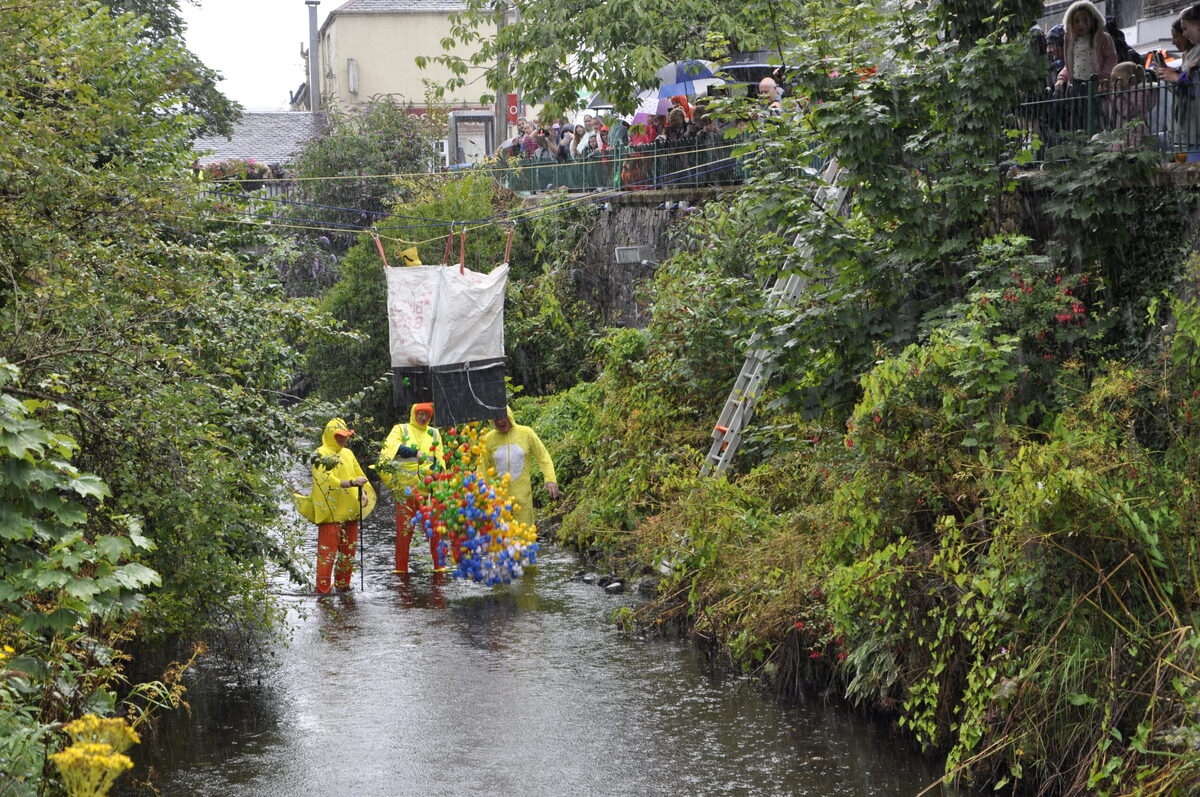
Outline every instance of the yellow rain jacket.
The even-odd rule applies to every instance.
[[[416,420],[416,404],[410,410],[410,422],[395,424],[384,441],[380,454],[379,464],[395,461],[400,469],[399,475],[380,470],[380,479],[396,494],[401,497],[405,488],[416,485],[432,472],[444,469],[444,462],[441,435],[434,426],[418,424]],[[417,449],[417,457],[396,459],[397,451],[402,445]]]
[[[503,477],[506,473],[510,475],[509,495],[518,505],[513,514],[514,520],[527,524],[533,524],[533,509],[531,475],[528,459],[532,455],[536,460],[546,482],[557,482],[552,460],[545,446],[532,428],[514,423],[512,429],[504,434],[493,428],[484,438],[483,473],[489,479]],[[510,408],[506,409],[509,419],[513,418]]]
[[[360,515],[358,494],[360,487],[342,488],[341,481],[349,481],[365,475],[352,451],[348,448],[338,445],[334,437],[336,431],[349,428],[343,419],[335,418],[327,423],[322,436],[322,445],[315,452],[315,456],[327,461],[311,465],[313,487],[310,496],[297,496],[297,502],[300,513],[313,523],[320,524],[358,520]],[[369,481],[360,488],[367,495],[367,505],[362,508],[360,517],[368,517],[376,504],[376,494]]]

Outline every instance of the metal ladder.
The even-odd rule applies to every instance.
[[[763,383],[769,378],[777,352],[758,346],[761,336],[756,331],[750,339],[747,356],[712,433],[713,441],[701,470],[702,475],[718,476],[726,470],[736,453],[744,430],[752,418]],[[815,202],[823,210],[836,216],[845,215],[849,197],[848,188],[838,182],[842,169],[835,160],[831,160],[821,172],[822,186],[817,190]],[[767,297],[767,306],[772,309],[794,305],[807,288],[811,280],[792,271],[793,260],[790,255],[782,270],[787,275],[776,280]],[[804,246],[797,255],[807,261],[811,256],[811,246]],[[798,235],[793,244],[793,248],[801,243]]]

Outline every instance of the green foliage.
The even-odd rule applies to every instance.
[[[313,238],[324,234],[342,251],[354,244],[360,231],[381,221],[380,228],[402,230],[399,235],[412,238],[414,221],[403,219],[383,219],[394,202],[412,199],[414,183],[401,177],[429,171],[435,163],[434,131],[428,122],[390,99],[375,99],[356,110],[331,112],[328,130],[322,136],[307,143],[292,165],[297,181],[294,199],[305,204],[291,210],[297,224],[320,228],[312,233]]]
[[[1164,263],[1177,263],[1184,257],[1188,245],[1187,236],[1167,220],[1184,218],[1194,199],[1194,191],[1159,183],[1160,154],[1153,150],[1129,152],[1128,148],[1113,147],[1114,134],[1086,142],[1066,141],[1047,155],[1063,164],[1057,169],[1038,173],[1029,180],[1030,187],[1040,198],[1039,207],[1049,228],[1045,250],[1063,271],[1093,275],[1092,293],[1109,308],[1122,308],[1120,313],[1108,313],[1103,320],[1104,348],[1099,350],[1111,358],[1134,356],[1145,344],[1143,322],[1151,300],[1172,286],[1178,278],[1177,269],[1164,267]],[[1097,186],[1109,186],[1109,190],[1096,191]]]
[[[221,93],[217,87],[222,75],[205,65],[193,54],[187,53],[179,69],[178,78],[184,98],[178,109],[186,113],[198,116],[202,121],[197,135],[211,134],[232,135],[234,125],[241,116],[242,107]],[[101,4],[114,12],[138,15],[141,19],[143,35],[155,42],[173,41],[182,44],[185,24],[180,12],[178,0],[100,0]]]
[[[588,353],[599,325],[595,310],[577,297],[572,277],[583,261],[583,242],[598,214],[595,204],[561,206],[551,197],[544,203],[555,212],[534,215],[518,224],[519,236],[514,243],[511,278],[505,310],[506,345],[515,382],[530,394],[539,395],[565,388],[595,375]]]
[[[508,230],[500,224],[480,226],[479,222],[501,216],[516,208],[518,201],[515,195],[504,191],[483,173],[468,172],[460,175],[441,174],[425,176],[410,176],[398,181],[401,198],[390,211],[401,218],[383,220],[376,228],[386,238],[385,242],[390,262],[398,264],[400,251],[416,244],[423,264],[458,263],[461,255],[467,267],[485,272],[503,261]],[[465,226],[469,226],[465,238],[465,251],[461,235]]]
[[[284,298],[272,269],[258,260],[271,243],[252,227],[209,226],[197,220],[221,205],[200,200],[188,175],[189,146],[200,121],[185,112],[194,86],[188,55],[173,38],[145,35],[144,19],[111,15],[104,7],[39,0],[6,8],[0,22],[0,236],[0,376],[0,530],[0,645],[13,648],[0,668],[0,754],[6,794],[47,793],[42,758],[58,744],[55,726],[87,712],[144,714],[147,706],[177,705],[178,691],[167,685],[132,685],[123,680],[124,649],[135,635],[204,635],[216,626],[269,627],[278,617],[266,589],[268,569],[294,563],[277,523],[283,487],[279,479],[309,424],[283,405],[303,347],[314,337],[336,334],[310,304]]]
[[[52,723],[86,706],[109,711],[115,703],[107,667],[97,660],[112,656],[113,630],[143,604],[143,590],[161,584],[160,575],[136,559],[154,547],[136,518],[113,516],[102,503],[111,496],[107,485],[95,475],[82,472],[70,462],[80,447],[68,436],[51,431],[42,421],[67,410],[42,400],[20,400],[9,392],[17,385],[18,369],[0,360],[0,564],[0,748],[5,794],[34,794],[47,748],[55,743],[49,733]]]
[[[120,516],[96,525],[113,533],[85,533],[89,514],[83,502],[101,501],[109,496],[109,489],[97,476],[82,473],[68,462],[79,448],[72,438],[47,430],[32,413],[52,409],[50,402],[30,400],[22,402],[6,392],[0,394],[0,538],[4,539],[0,569],[0,614],[13,620],[29,635],[52,629],[60,632],[90,620],[93,615],[112,616],[135,609],[141,601],[140,589],[162,583],[157,573],[142,564],[125,561],[139,551],[152,550],[153,543],[142,534],[138,520]],[[16,369],[0,361],[0,390],[16,379]]]
[[[192,220],[207,207],[189,201],[192,183],[186,176],[195,118],[178,115],[186,88],[177,69],[186,54],[168,38],[159,44],[141,37],[138,19],[112,17],[102,10],[39,1],[9,10],[0,21],[10,46],[0,51],[0,104],[7,133],[0,137],[0,173],[7,188],[0,199],[0,233],[8,243],[0,255],[0,355],[22,370],[15,396],[64,404],[74,411],[53,417],[50,428],[79,442],[76,466],[101,478],[111,492],[106,513],[92,517],[94,535],[129,537],[125,516],[142,518],[142,535],[156,546],[142,560],[165,577],[146,605],[147,631],[196,630],[223,620],[267,621],[272,611],[264,593],[267,563],[289,561],[288,551],[267,529],[276,521],[281,486],[274,474],[283,469],[302,427],[280,403],[299,364],[299,348],[325,329],[308,305],[284,299],[271,272],[240,251],[256,251],[266,241],[244,228],[209,230]]]
[[[1160,184],[1153,156],[1113,147],[1110,138],[1064,144],[1055,163],[1033,177],[1015,172],[1022,144],[1007,115],[1029,76],[1023,40],[1033,5],[969,2],[881,8],[824,7],[792,41],[800,101],[785,105],[785,122],[750,120],[756,178],[723,209],[708,208],[687,251],[664,264],[650,291],[654,314],[647,330],[617,332],[597,343],[600,377],[547,403],[571,408],[556,452],[588,451],[593,467],[575,478],[562,537],[673,565],[657,602],[622,620],[654,626],[684,618],[702,637],[718,642],[732,664],[789,690],[796,682],[837,684],[853,700],[895,712],[902,727],[946,760],[947,779],[969,787],[1060,794],[1182,794],[1196,791],[1197,646],[1196,447],[1200,337],[1194,274],[1180,267],[1187,236],[1178,229],[1195,192]],[[729,480],[698,481],[697,462],[742,355],[727,344],[754,332],[777,359],[780,381],[768,387]],[[815,152],[836,156],[853,197],[848,219],[813,211],[814,178],[802,169]],[[757,296],[782,265],[808,286],[795,308],[768,311]]]
[[[722,57],[729,42],[748,52],[761,47],[775,50],[802,10],[754,0],[748,3],[700,2],[693,0],[617,0],[601,6],[559,7],[519,0],[508,5],[509,13],[500,27],[496,7],[482,0],[468,0],[465,11],[451,16],[451,34],[442,42],[445,54],[433,58],[419,57],[416,62],[423,67],[432,61],[448,67],[454,76],[439,92],[457,91],[478,80],[481,71],[487,88],[499,94],[517,87],[555,114],[579,108],[581,88],[596,91],[613,102],[617,113],[633,113],[637,92],[658,84],[653,72],[668,62],[681,59]],[[450,51],[473,53],[465,57]]]

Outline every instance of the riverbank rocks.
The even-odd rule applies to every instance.
[[[660,579],[651,575],[645,575],[634,582],[633,589],[637,594],[648,597],[655,596],[658,592]]]
[[[613,574],[601,575],[595,572],[590,572],[580,571],[575,575],[582,582],[588,584],[593,584],[605,590],[606,594],[618,594],[625,591],[625,583],[623,579]]]

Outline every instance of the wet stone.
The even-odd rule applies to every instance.
[[[609,594],[618,594],[624,592],[624,582],[615,579],[604,587],[605,592]]]
[[[618,579],[611,575],[605,575],[597,580],[596,583],[599,587],[604,588]]]
[[[593,572],[591,573],[587,573],[582,576],[583,583],[592,584],[596,583],[600,578],[599,574]]]
[[[633,586],[634,591],[641,595],[650,596],[657,595],[659,583],[659,579],[653,576],[646,576],[639,578]]]

